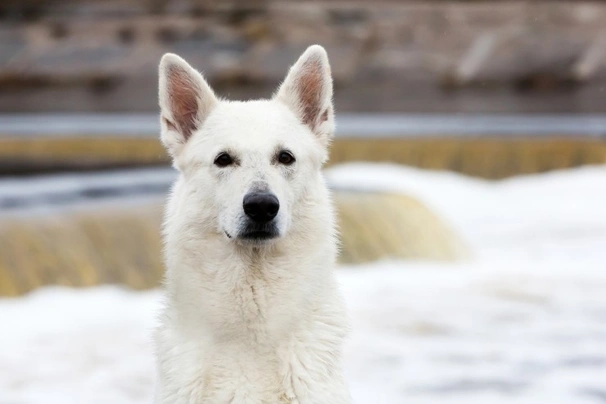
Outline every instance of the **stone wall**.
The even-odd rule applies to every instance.
[[[532,1],[447,1],[353,2],[331,1],[295,2],[270,1],[223,3],[217,7],[208,2],[189,0],[76,0],[68,1],[4,0],[0,5],[0,112],[35,111],[151,111],[156,109],[156,72],[158,60],[165,51],[177,52],[205,74],[220,94],[234,98],[269,96],[290,65],[308,44],[319,43],[327,47],[334,72],[338,110],[432,112],[606,112],[606,3],[591,1],[548,2]]]

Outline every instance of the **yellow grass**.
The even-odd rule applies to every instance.
[[[161,208],[158,204],[132,207],[58,214],[51,216],[41,216],[0,219],[0,296],[15,296],[45,285],[54,284],[74,286],[90,286],[105,283],[117,283],[140,289],[153,287],[159,284],[163,272],[160,231]],[[456,235],[424,206],[414,199],[399,195],[361,193],[337,193],[335,197],[340,217],[342,244],[341,263],[359,263],[382,258],[427,258],[445,260],[455,260],[466,256],[466,249]]]
[[[467,249],[459,237],[443,221],[416,199],[403,195],[348,192],[340,192],[334,195],[339,214],[339,223],[342,246],[340,258],[341,263],[356,264],[386,258],[447,260],[452,261],[462,259],[468,255]]]
[[[449,170],[486,178],[502,178],[514,175],[539,172],[589,164],[606,164],[606,141],[586,138],[575,139],[562,137],[537,139],[527,138],[436,138],[377,139],[337,139],[334,143],[329,164],[357,161],[391,162],[424,168]],[[96,138],[70,137],[68,138],[29,139],[9,138],[0,140],[0,170],[15,170],[21,168],[41,168],[45,169],[125,166],[130,165],[168,165],[168,157],[158,140],[154,138],[124,138],[108,137]]]

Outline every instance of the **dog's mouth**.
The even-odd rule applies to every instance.
[[[277,232],[261,231],[253,231],[245,233],[244,233],[240,235],[240,238],[245,240],[258,241],[263,241],[271,239],[278,237],[278,236]]]
[[[268,224],[266,225],[248,225],[241,229],[237,236],[238,239],[248,241],[257,242],[261,242],[273,239],[279,237],[279,232],[277,228],[274,224]],[[231,238],[229,234],[228,237]]]

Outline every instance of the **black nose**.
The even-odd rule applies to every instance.
[[[275,195],[268,193],[249,193],[244,197],[243,204],[244,211],[250,219],[257,223],[266,223],[272,220],[277,214],[279,210],[279,201]]]

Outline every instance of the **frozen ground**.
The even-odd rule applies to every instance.
[[[329,182],[338,187],[359,188],[361,184],[372,184],[372,188],[402,191],[419,196],[451,223],[468,241],[476,257],[470,262],[455,264],[423,262],[385,262],[340,270],[340,279],[350,307],[355,329],[347,347],[347,371],[356,403],[574,404],[606,403],[606,168],[593,167],[518,178],[496,183],[473,180],[456,175],[385,166],[351,165],[334,168],[328,172]],[[108,287],[85,290],[45,289],[20,299],[0,300],[0,404],[24,403],[149,403],[154,370],[150,333],[161,297],[157,291],[139,293]]]

